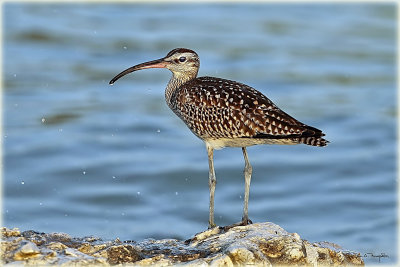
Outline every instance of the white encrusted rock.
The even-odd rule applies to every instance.
[[[332,265],[337,266],[364,265],[362,258],[359,254],[343,250],[338,245],[327,242],[313,243],[304,240],[296,233],[289,233],[276,224],[266,222],[228,228],[216,227],[194,235],[191,239],[184,241],[173,239],[147,239],[138,242],[132,241],[122,242],[118,239],[113,241],[103,241],[98,238],[74,238],[62,233],[54,233],[48,234],[29,231],[21,233],[17,229],[9,230],[3,227],[2,235],[1,257],[6,264],[22,263],[32,265],[77,265],[100,265],[133,264],[137,266],[147,266],[151,265],[164,266],[176,265],[193,266],[244,266],[248,265],[267,266],[296,265],[319,266]]]

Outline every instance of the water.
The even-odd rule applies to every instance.
[[[366,255],[366,263],[378,263],[378,259],[365,253],[385,254],[380,263],[394,263],[397,259],[396,202],[397,198],[396,151],[396,10],[394,4],[104,4],[5,3],[3,7],[3,177],[3,217],[5,226],[48,232],[65,232],[75,236],[95,235],[104,238],[138,239],[149,238],[186,238],[205,229],[208,222],[208,166],[205,147],[167,107],[164,100],[164,89],[170,77],[168,70],[147,70],[126,76],[111,87],[107,83],[115,74],[132,65],[161,57],[175,47],[187,47],[197,51],[201,59],[200,76],[215,76],[241,81],[259,89],[283,109],[303,122],[324,130],[330,143],[329,147],[319,148],[304,146],[260,146],[247,149],[254,170],[250,195],[249,216],[255,222],[272,221],[310,241],[330,241]],[[240,149],[230,148],[214,152],[217,178],[215,209],[217,225],[227,225],[241,220],[244,185],[242,172],[244,163]]]

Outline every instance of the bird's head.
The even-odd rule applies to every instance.
[[[188,80],[195,78],[197,75],[200,64],[199,58],[196,52],[192,50],[184,48],[176,48],[171,51],[163,58],[139,64],[129,68],[123,71],[114,77],[109,83],[112,84],[120,78],[125,75],[132,72],[139,70],[151,68],[166,68],[170,70],[173,74],[175,78],[179,79]]]

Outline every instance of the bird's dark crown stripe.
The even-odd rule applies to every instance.
[[[195,52],[192,50],[185,48],[176,48],[174,49],[168,53],[166,57],[169,57],[175,54],[176,53],[192,53],[197,55],[196,52]]]

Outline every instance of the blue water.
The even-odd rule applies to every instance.
[[[170,4],[91,4],[4,3],[3,11],[3,225],[28,230],[65,232],[74,236],[96,235],[104,238],[139,239],[148,238],[186,238],[205,229],[208,223],[208,165],[205,147],[167,107],[164,98],[164,89],[171,75],[167,70],[147,70],[128,75],[110,87],[107,81],[127,67],[163,56],[175,47],[186,47],[195,50],[201,57],[200,76],[216,76],[243,82],[261,91],[285,111],[305,123],[322,129],[331,143],[323,148],[304,146],[258,146],[247,149],[254,170],[250,195],[249,214],[253,222],[274,222],[312,242],[327,241],[338,243],[346,249],[360,252],[367,263],[378,263],[378,259],[365,253],[385,254],[380,263],[395,263],[397,259],[397,180],[396,157],[397,136],[396,47],[396,6],[392,4]],[[229,148],[214,152],[217,181],[215,209],[217,225],[227,225],[241,220],[244,186],[242,153],[240,149]]]

